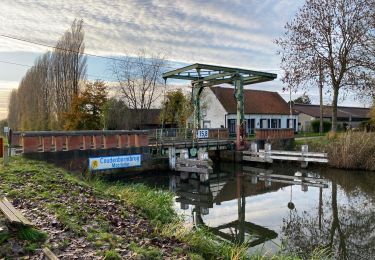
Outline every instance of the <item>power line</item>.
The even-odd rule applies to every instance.
[[[75,50],[72,50],[55,46],[38,42],[10,35],[0,34],[0,37],[16,40],[33,44],[46,47],[55,49],[65,51],[76,53],[87,56],[105,59],[109,60],[120,61],[125,61],[122,59],[111,57],[98,55],[96,54],[92,54],[84,52],[80,52]],[[127,62],[140,65],[147,64],[145,63],[135,61],[127,61]],[[174,67],[168,66],[163,66],[163,67],[175,69]],[[153,66],[156,67],[156,65],[147,63],[149,66]]]
[[[13,62],[0,60],[1,63],[3,63],[15,65],[27,67],[33,67],[30,65],[22,64]]]
[[[2,63],[14,65],[26,67],[29,67],[30,68],[34,66],[35,65],[30,65],[18,63],[8,61],[0,60],[0,63]],[[111,80],[116,80],[117,82],[117,79],[108,77],[106,76],[101,76],[89,74],[86,74],[87,76],[99,79],[102,78],[110,79]]]
[[[2,34],[0,34],[0,37],[16,40],[33,44],[42,46],[59,50],[71,52],[81,54],[87,56],[99,58],[116,61],[124,61],[123,59],[115,58],[116,57],[102,56],[100,55],[77,51],[59,47],[34,41],[19,37],[10,35]],[[147,64],[150,66],[152,66],[156,67],[157,66],[153,64],[140,62],[128,60],[127,62],[140,65]],[[280,69],[262,69],[259,71],[280,71]],[[166,65],[162,67],[173,69],[176,69],[176,67]]]

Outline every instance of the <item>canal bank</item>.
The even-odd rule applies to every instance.
[[[41,248],[47,245],[58,257],[67,258],[77,256],[98,259],[201,259],[219,258],[230,259],[243,259],[245,254],[244,247],[216,241],[210,234],[202,230],[191,231],[180,225],[179,218],[172,206],[173,200],[172,193],[162,191],[142,185],[125,185],[117,183],[107,183],[94,179],[83,181],[78,179],[64,170],[49,164],[17,157],[12,159],[7,167],[1,166],[0,183],[1,196],[5,196],[31,221],[35,224],[36,228],[45,233],[47,237],[45,241],[33,242],[19,239],[14,228],[1,218],[1,227],[10,227],[2,230],[0,250],[2,257],[16,258],[27,255],[31,259],[40,259],[42,255]]]

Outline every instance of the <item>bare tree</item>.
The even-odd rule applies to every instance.
[[[11,93],[9,98],[8,115],[8,119],[7,117],[9,127],[13,129],[17,129],[18,125],[18,117],[19,113],[18,106],[18,96],[17,91],[15,88]]]
[[[85,77],[86,63],[86,59],[83,55],[84,46],[83,41],[83,20],[78,21],[76,19],[72,24],[70,31],[67,31],[57,44],[54,52],[47,52],[37,59],[32,67],[26,73],[20,83],[17,91],[12,92],[9,104],[9,112],[8,116],[11,127],[21,130],[38,130],[61,129],[63,124],[62,115],[70,108],[72,97],[78,94],[79,88],[79,82]]]
[[[299,10],[294,19],[285,26],[286,31],[283,37],[275,41],[282,48],[279,52],[283,58],[281,66],[285,73],[283,81],[293,88],[310,86],[318,82],[320,64],[323,72],[324,82],[330,85],[332,97],[332,131],[336,131],[337,125],[337,103],[340,90],[357,90],[365,88],[369,79],[374,77],[375,62],[373,49],[374,31],[374,25],[373,21],[374,10],[370,7],[374,5],[374,0],[307,0],[303,7]]]
[[[55,50],[52,56],[52,67],[54,86],[54,107],[59,125],[63,126],[63,113],[67,111],[70,107],[73,96],[78,94],[80,81],[85,79],[86,69],[86,58],[83,54],[84,50],[84,41],[83,20],[77,20],[75,19],[72,24],[70,30],[65,32],[56,45]]]
[[[136,118],[139,127],[141,126],[145,114],[155,103],[155,102],[160,96],[162,92],[162,86],[163,82],[161,76],[166,65],[166,59],[162,54],[150,55],[144,50],[141,50],[136,57],[125,56],[121,61],[114,61],[111,65],[111,69],[117,80],[118,85],[117,92],[129,109],[138,110],[138,118]]]

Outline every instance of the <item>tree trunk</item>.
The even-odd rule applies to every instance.
[[[339,88],[337,86],[333,86],[333,92],[332,109],[332,126],[331,131],[335,133],[336,133],[337,129],[337,108],[338,98]]]
[[[319,60],[319,87],[320,105],[320,124],[319,131],[321,135],[323,132],[323,93],[322,95],[323,89],[323,73],[321,64],[321,60]]]

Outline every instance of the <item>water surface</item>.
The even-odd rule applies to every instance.
[[[303,170],[289,164],[275,164],[269,168],[228,164],[216,164],[214,170],[207,182],[201,182],[197,174],[172,174],[168,176],[158,176],[157,184],[152,177],[137,180],[171,190],[176,194],[175,201],[175,207],[177,211],[184,215],[187,225],[204,225],[220,239],[234,242],[247,243],[249,247],[249,252],[272,253],[281,250],[295,253],[303,257],[308,257],[317,246],[323,247],[337,259],[375,259],[375,173],[347,171],[323,168],[311,168]]]

